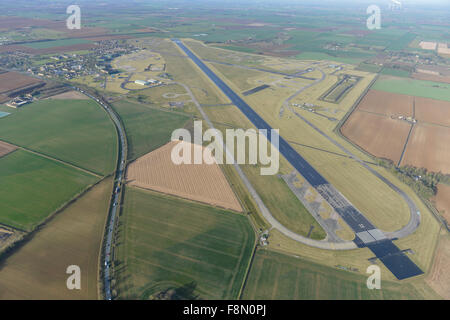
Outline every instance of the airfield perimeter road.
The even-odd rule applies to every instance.
[[[321,78],[297,91],[283,102],[283,108],[287,108],[308,125],[340,149],[350,157],[356,161],[382,181],[390,187],[394,191],[400,195],[404,199],[408,206],[410,211],[410,218],[408,224],[396,231],[392,232],[383,232],[390,239],[402,238],[411,234],[419,227],[421,218],[419,211],[414,202],[408,195],[379,173],[362,160],[317,127],[293,109],[288,103],[302,92],[312,86],[324,80],[326,76],[324,72],[318,68],[315,69],[322,73]]]
[[[118,115],[114,111],[101,97],[96,97],[89,93],[84,91],[74,86],[73,89],[77,90],[94,100],[102,106],[109,115],[115,126],[119,137],[119,152],[116,172],[110,209],[109,220],[107,224],[106,237],[106,241],[104,244],[104,259],[103,263],[104,271],[104,291],[106,300],[112,300],[111,287],[110,269],[112,260],[111,252],[112,254],[112,247],[114,228],[117,215],[117,210],[119,206],[120,194],[119,190],[122,184],[125,165],[125,161],[127,156],[127,151],[126,134]]]
[[[337,243],[333,243],[325,241],[320,241],[308,238],[293,232],[284,226],[274,218],[248,179],[245,174],[237,163],[232,163],[244,184],[266,220],[270,223],[271,226],[290,238],[294,240],[316,248],[331,250],[347,250],[356,248],[356,245],[351,241]],[[214,126],[200,104],[197,100],[188,86],[182,83],[176,82],[178,84],[184,87],[190,96],[203,118],[211,129],[215,129]],[[223,141],[217,143],[223,146],[228,157],[233,158]]]
[[[356,234],[354,242],[359,247],[368,247],[376,256],[394,275],[398,279],[404,279],[423,274],[423,271],[413,262],[389,239],[378,229],[360,212],[336,189],[318,172],[285,140],[279,135],[279,143],[278,150],[288,161],[319,193],[335,210]],[[171,39],[215,84],[244,114],[258,129],[264,129],[268,132],[272,132],[268,123],[264,120],[239,96],[214,73],[191,51],[178,39]],[[266,136],[271,142],[273,133]]]

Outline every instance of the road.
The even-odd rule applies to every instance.
[[[278,135],[279,141],[278,150],[286,159],[331,206],[352,229],[356,235],[354,242],[359,247],[368,247],[385,266],[399,279],[404,279],[423,274],[423,271],[412,261],[359,211],[313,167],[282,137]],[[271,128],[267,122],[263,119],[238,95],[178,39],[171,39],[209,78],[243,113],[258,129],[264,129],[271,133]],[[272,141],[272,135],[267,136],[268,140]]]
[[[117,158],[118,159],[113,191],[110,208],[109,220],[107,224],[106,236],[106,240],[104,244],[104,260],[102,264],[104,268],[104,292],[106,300],[112,300],[111,285],[111,276],[110,271],[112,260],[112,248],[115,222],[117,218],[117,212],[119,207],[121,190],[125,166],[125,162],[127,155],[127,143],[126,134],[118,115],[114,111],[101,97],[96,97],[89,93],[77,87],[72,88],[84,94],[95,101],[102,106],[109,115],[115,126],[119,137],[119,154]]]
[[[418,209],[414,202],[404,191],[400,189],[366,163],[320,129],[297,112],[289,105],[290,101],[302,92],[313,85],[325,80],[325,74],[321,69],[316,69],[322,73],[322,77],[311,84],[297,91],[283,102],[283,107],[287,108],[299,118],[316,131],[341,150],[351,158],[358,162],[362,166],[391,188],[395,192],[401,196],[407,204],[410,212],[410,218],[407,224],[399,230],[392,232],[383,232],[389,239],[403,238],[413,233],[419,226],[421,217]]]

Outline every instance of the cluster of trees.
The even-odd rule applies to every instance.
[[[413,188],[415,192],[424,198],[428,199],[435,195],[437,191],[437,186],[439,183],[450,184],[450,175],[445,175],[440,172],[436,173],[434,172],[430,172],[425,168],[417,168],[412,166],[408,166],[396,167],[392,161],[384,159],[378,160],[378,164],[388,169],[397,176],[400,180]]]

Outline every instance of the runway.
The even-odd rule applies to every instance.
[[[279,140],[279,151],[286,159],[319,193],[335,210],[350,227],[352,228],[356,235],[354,242],[359,247],[368,247],[375,255],[399,280],[408,278],[422,274],[422,270],[413,262],[389,239],[378,229],[317,171],[285,140],[280,135]],[[219,88],[244,114],[258,129],[266,129],[268,133],[268,140],[272,140],[270,134],[272,128],[241,98],[229,87],[178,39],[172,39],[186,54]]]

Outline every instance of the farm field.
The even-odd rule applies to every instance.
[[[450,102],[419,97],[415,97],[415,118],[420,122],[426,122],[440,125],[450,127]]]
[[[137,159],[128,166],[127,175],[126,179],[129,185],[161,192],[181,197],[186,199],[193,200],[236,211],[243,211],[240,204],[223,173],[213,157],[209,158],[214,164],[174,164],[171,158],[171,153],[173,148],[178,147],[190,149],[193,157],[195,152],[199,152],[203,153],[205,149],[201,147],[187,142],[173,141]]]
[[[428,74],[424,73],[413,73],[411,77],[414,79],[426,81],[442,82],[450,84],[450,76],[445,76]]]
[[[27,231],[31,230],[53,212],[86,188],[88,186],[96,182],[98,178],[82,171],[67,166],[67,165],[21,150],[19,150],[4,157],[0,158],[0,177],[1,181],[0,188],[0,223],[16,228]]]
[[[372,89],[394,93],[409,95],[433,99],[441,100],[450,101],[450,84],[444,83],[420,80],[400,78],[388,76],[382,76],[377,80]]]
[[[90,98],[83,94],[77,91],[70,91],[66,92],[49,97],[49,99],[62,100],[69,100],[73,99],[78,100],[89,100]]]
[[[57,100],[47,99],[35,102],[17,110],[9,108],[12,114],[5,118],[0,119],[0,139],[47,155],[101,175],[107,175],[114,170],[117,148],[117,139],[113,124],[104,110],[92,100]]]
[[[8,154],[17,149],[17,147],[13,145],[0,141],[0,157],[2,157]]]
[[[28,76],[26,76],[16,72],[6,72],[4,73],[0,73],[0,94],[9,92],[14,90],[23,88],[38,84],[43,82],[42,81]]]
[[[341,150],[297,117],[289,110],[285,110],[282,116],[280,110],[284,100],[293,93],[296,89],[278,88],[266,94],[267,90],[244,98],[273,128],[280,128],[280,134],[291,143],[308,162],[312,163],[319,172],[334,185],[359,209],[378,227],[385,231],[394,231],[404,226],[409,221],[409,212],[405,202],[384,183],[354,161],[347,159]],[[277,219],[286,219],[290,214],[291,218],[283,223],[306,236],[308,230],[310,214],[306,216],[295,212],[299,208],[299,202],[285,185],[284,181],[280,181],[276,184],[274,177],[261,177],[259,183],[252,181],[261,197],[268,192],[265,185],[279,185],[285,192],[279,191],[283,198],[291,201],[278,201],[281,196],[267,195],[265,203]],[[339,113],[333,113],[334,116],[342,117],[355,101],[370,82],[373,77],[362,72],[346,70],[346,73],[353,73],[357,76],[364,76],[339,104],[319,102],[319,98],[322,94],[336,83],[337,76],[329,76],[321,83],[306,90],[295,100],[317,103],[329,109],[343,110]],[[324,120],[309,112],[300,112],[304,117],[363,159],[373,161],[333,132],[336,122]],[[237,123],[230,117],[222,111],[219,116],[221,123]],[[213,120],[215,111],[221,109],[211,107],[206,110]],[[228,85],[238,93],[239,91],[231,80],[224,78]],[[295,210],[280,209],[280,202],[297,209]],[[300,216],[306,218],[305,222],[300,219],[291,219]],[[291,172],[286,168],[280,171],[285,174]],[[208,64],[214,71],[215,65]],[[378,213],[383,211],[383,217]],[[315,237],[321,237],[319,232]]]
[[[349,118],[341,128],[341,133],[363,149],[377,157],[389,159],[400,165],[410,165],[421,168],[422,167],[434,172],[450,172],[449,151],[448,145],[450,141],[450,102],[421,97],[411,96],[374,90],[370,90]],[[404,120],[409,117],[413,117],[419,122],[413,123]],[[409,139],[407,139],[412,125],[413,127]],[[405,153],[402,153],[407,142]]]
[[[435,172],[441,172],[445,174],[450,174],[450,127],[437,126],[428,124],[419,124],[414,127],[409,143],[406,148],[404,157],[400,165],[411,165],[420,168],[426,168],[430,171]]]
[[[384,115],[373,114],[364,112],[357,109],[352,114],[341,129],[341,132],[348,138],[363,149],[376,156],[382,158],[390,159],[397,163],[400,159],[404,145],[406,141],[411,125],[405,122],[390,118]]]
[[[244,292],[243,299],[265,299],[312,300],[316,299],[337,300],[360,300],[383,299],[387,300],[398,299],[415,299],[436,298],[436,294],[429,288],[425,294],[409,283],[399,284],[383,280],[381,290],[369,290],[366,285],[367,277],[356,273],[316,264],[300,257],[294,257],[267,250],[258,250],[255,257]]]
[[[95,186],[53,218],[34,234],[32,238],[23,245],[17,248],[9,255],[3,258],[0,274],[0,299],[56,299],[98,299],[99,269],[99,258],[101,242],[103,238],[103,232],[108,211],[109,201],[112,188],[112,179],[106,179]],[[66,270],[69,265],[78,265],[81,270],[81,290],[68,290],[66,286],[67,277]]]
[[[450,186],[442,184],[439,184],[437,193],[433,200],[434,202],[435,200],[436,207],[437,209],[447,221],[449,224],[450,222]]]
[[[185,116],[181,114],[158,110],[139,103],[126,100],[122,100],[113,104],[113,107],[120,116],[123,122],[127,136],[129,149],[128,154],[128,159],[133,160],[165,144],[170,141],[171,135],[174,130],[179,128],[183,128],[190,119],[187,115]]]
[[[383,91],[373,90],[369,90],[368,92],[361,101],[357,109],[359,111],[366,111],[386,115],[399,116],[403,116],[407,117],[412,116],[413,108],[414,97],[405,95],[401,95],[393,93]]]
[[[122,215],[122,225],[118,234],[118,245],[114,263],[115,267],[116,291],[119,299],[148,299],[166,289],[173,289],[184,298],[211,299],[237,299],[254,245],[255,235],[246,216],[200,204],[129,187],[125,188],[125,200]]]
[[[384,67],[381,71],[380,73],[383,75],[386,75],[398,77],[403,77],[408,78],[410,75],[411,74],[407,71],[399,69]]]

